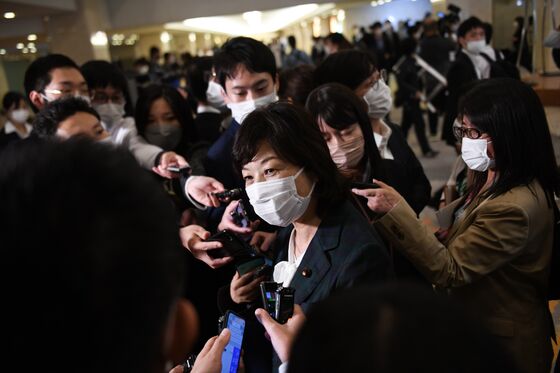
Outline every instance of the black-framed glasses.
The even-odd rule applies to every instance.
[[[483,132],[476,128],[472,127],[467,127],[457,120],[456,119],[453,125],[453,132],[455,137],[459,140],[460,140],[464,137],[466,137],[470,139],[478,139],[482,136]]]

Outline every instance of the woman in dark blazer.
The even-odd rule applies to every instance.
[[[250,203],[261,218],[269,224],[281,226],[275,246],[275,263],[273,281],[295,288],[295,302],[300,304],[304,310],[333,293],[360,283],[376,283],[384,281],[391,276],[392,270],[387,250],[377,233],[349,200],[348,188],[330,156],[329,151],[318,129],[304,110],[289,103],[281,102],[256,110],[247,117],[238,133],[233,152],[236,167],[242,173]],[[223,293],[220,301],[222,309],[249,310],[244,316],[254,320],[253,310],[257,305],[259,284],[266,279],[259,277],[254,279],[254,272],[241,276],[236,272],[228,291]],[[247,357],[255,346],[248,338],[245,351]]]

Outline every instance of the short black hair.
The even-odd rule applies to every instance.
[[[352,47],[351,43],[346,38],[343,34],[339,33],[329,33],[323,40],[328,41],[338,46],[339,50],[351,49]]]
[[[315,85],[316,87],[324,84],[333,82],[342,84],[348,87],[352,90],[356,89],[377,70],[377,66],[375,58],[372,54],[364,51],[356,50],[345,50],[330,55],[316,68],[314,76]]]
[[[125,99],[125,111],[126,115],[132,115],[133,111],[133,108],[126,78],[122,70],[116,65],[104,60],[91,60],[81,66],[81,71],[86,81],[90,91],[99,88],[103,89],[109,86],[121,91]]]
[[[334,206],[343,201],[348,196],[348,189],[345,181],[331,158],[328,148],[318,127],[312,123],[312,119],[303,108],[285,101],[280,101],[255,110],[247,116],[237,133],[233,149],[233,157],[235,166],[238,172],[255,156],[263,142],[267,142],[280,158],[292,164],[305,168],[306,172],[316,177],[317,181],[313,193],[318,199],[317,212],[320,216],[327,211],[330,206]]]
[[[227,78],[232,79],[235,75],[239,66],[242,65],[251,73],[269,73],[274,81],[276,78],[277,72],[277,68],[274,56],[270,49],[263,43],[254,39],[246,37],[236,37],[227,41],[214,56],[214,67],[218,82],[225,90],[225,83]]]
[[[208,89],[209,80],[212,74],[213,58],[208,56],[203,57],[194,57],[186,68],[186,77],[187,87],[197,101],[205,103],[207,102],[207,98],[206,93]]]
[[[491,137],[495,155],[495,167],[500,176],[484,194],[491,197],[495,197],[505,193],[517,186],[528,185],[534,180],[538,181],[547,194],[550,203],[554,203],[553,195],[560,193],[560,184],[557,165],[546,115],[540,99],[530,86],[520,81],[509,78],[495,78],[477,82],[472,89],[465,94],[459,102],[458,117],[466,116],[474,126]],[[475,172],[475,181],[472,188],[474,193],[478,193],[486,180],[486,173]]]
[[[2,102],[2,106],[5,111],[9,110],[13,107],[18,110],[21,100],[26,101],[25,96],[18,92],[12,91],[8,91],[4,96]]]
[[[3,364],[7,370],[15,370],[32,355],[45,371],[75,372],[78,365],[83,372],[119,372],[128,371],[152,373],[158,365],[163,369],[162,350],[164,332],[173,305],[179,297],[184,270],[180,243],[173,210],[162,190],[148,173],[141,169],[127,150],[114,148],[83,139],[74,138],[66,141],[24,141],[9,147],[0,155],[0,230],[3,251],[2,270],[2,293],[4,304],[2,330],[8,344]]]
[[[484,26],[482,22],[479,18],[472,16],[474,17],[470,17],[461,23],[457,31],[457,36],[460,37],[465,37],[466,34],[470,31],[477,28],[484,28]]]
[[[382,28],[382,26],[381,22],[377,21],[373,23],[368,27],[371,29]]]
[[[143,137],[149,120],[151,106],[156,100],[161,98],[166,101],[169,106],[181,125],[183,136],[176,149],[183,149],[187,147],[189,143],[195,143],[198,139],[198,135],[194,124],[194,120],[191,109],[181,94],[175,88],[162,84],[153,84],[141,90],[137,101],[135,113],[135,121],[138,132]]]
[[[84,99],[77,97],[66,97],[48,103],[36,116],[33,124],[36,135],[42,138],[50,138],[55,136],[59,125],[61,122],[74,115],[81,112],[90,114],[101,120],[99,115]]]
[[[364,287],[347,290],[316,304],[307,315],[307,320],[295,340],[291,350],[289,366],[289,373],[318,372],[482,372],[518,372],[507,353],[499,348],[499,341],[465,311],[465,307],[452,302],[450,298],[435,294],[432,290],[418,285],[396,283],[377,287]]]
[[[288,43],[292,49],[295,49],[296,47],[296,40],[295,36],[291,35],[289,36],[288,37]]]
[[[279,83],[278,96],[282,99],[290,99],[295,103],[304,106],[309,94],[313,89],[314,85],[313,77],[315,66],[304,64],[290,69],[282,70],[279,77]]]
[[[50,72],[57,68],[74,68],[79,71],[79,67],[73,60],[66,56],[61,54],[49,54],[49,55],[38,58],[30,64],[25,73],[24,80],[24,86],[26,95],[28,98],[32,91],[42,92],[46,86],[50,84],[52,78]]]
[[[347,128],[356,123],[360,126],[364,139],[364,156],[369,160],[371,177],[383,180],[384,176],[382,160],[377,147],[368,115],[368,110],[366,102],[357,96],[346,86],[336,83],[331,83],[320,86],[311,92],[306,104],[306,108],[314,120],[316,127],[321,119],[328,125],[338,130],[342,130]]]

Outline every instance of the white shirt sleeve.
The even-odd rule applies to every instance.
[[[287,373],[288,371],[288,361],[287,361],[283,363],[279,366],[278,372],[281,373]]]

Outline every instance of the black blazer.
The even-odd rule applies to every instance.
[[[422,166],[418,159],[404,137],[399,127],[389,122],[388,126],[392,129],[392,133],[388,141],[387,145],[393,155],[394,160],[383,160],[385,181],[400,193],[418,215],[429,201],[431,194],[431,185],[425,174]]]
[[[334,292],[341,289],[348,288],[360,283],[366,283],[371,284],[381,282],[391,278],[393,273],[387,249],[379,235],[348,200],[341,205],[331,208],[326,214],[310,244],[289,286],[295,288],[295,303],[301,305],[305,312],[313,304],[326,298]],[[280,230],[274,247],[278,250],[276,262],[288,260],[288,244],[293,225]]]
[[[446,113],[443,126],[442,137],[449,145],[454,145],[457,140],[455,138],[452,131],[452,125],[457,115],[459,98],[460,99],[470,85],[467,84],[478,80],[478,76],[474,65],[470,58],[461,50],[457,52],[456,57],[447,74],[448,90],[448,95],[446,107]]]

